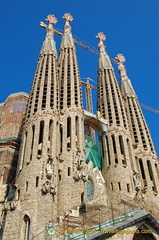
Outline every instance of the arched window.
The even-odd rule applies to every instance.
[[[117,153],[116,148],[115,136],[113,135],[111,135],[113,145],[114,153],[115,155]]]
[[[67,150],[70,150],[71,146],[71,117],[68,117],[67,120]]]
[[[143,165],[142,160],[143,159],[139,159],[139,163],[142,176],[143,179],[146,179]]]
[[[32,158],[33,150],[34,141],[35,129],[35,125],[33,125],[32,128],[32,134],[31,147],[30,160],[31,162]]]
[[[53,121],[54,120],[50,119],[49,124],[49,128],[48,141],[48,149],[47,150],[48,154],[51,154],[51,149],[53,137],[52,134],[53,136]]]
[[[24,240],[29,240],[30,230],[30,219],[28,215],[25,215],[23,219],[24,221]]]
[[[40,158],[42,154],[43,141],[44,129],[44,123],[43,119],[40,123],[39,136],[38,152],[38,157]]]

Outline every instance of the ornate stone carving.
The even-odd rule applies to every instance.
[[[53,167],[52,158],[49,158],[46,166],[46,177],[49,179],[53,178],[52,177],[53,171]]]
[[[133,171],[133,180],[135,189],[138,193],[141,189],[141,184],[139,180],[139,172],[138,172],[134,170]]]
[[[116,58],[117,59],[119,63],[124,63],[126,60],[124,56],[122,55],[124,54],[118,54]]]
[[[97,111],[97,118],[98,120],[102,118],[101,112],[99,111]]]
[[[73,20],[73,18],[71,14],[69,13],[65,13],[63,17],[65,19],[67,20],[65,21],[72,22]]]
[[[85,183],[88,179],[88,173],[87,173],[84,171],[82,171],[81,176],[81,178]]]
[[[42,186],[42,192],[45,194],[49,193],[53,195],[57,194],[56,193],[56,187],[53,182],[46,181]]]
[[[84,174],[83,170],[82,172],[83,166],[84,159],[82,159],[81,154],[81,150],[79,149],[77,149],[77,151],[74,157],[74,165],[76,165],[75,169],[74,170],[73,178],[77,181],[81,180],[80,179],[84,180],[85,173],[84,175],[83,172]]]
[[[17,200],[12,200],[14,201],[5,201],[4,204],[3,208],[6,212],[7,211],[15,210],[15,209],[17,205]]]
[[[118,70],[121,72],[126,72],[125,66],[123,64],[126,60],[124,56],[122,55],[124,54],[118,54],[116,58],[118,61]]]
[[[77,169],[80,170],[83,168],[83,163],[84,159],[81,158],[81,150],[79,149],[78,148],[75,158],[77,165]]]
[[[103,32],[99,32],[96,37],[101,41],[102,41],[102,42],[106,40],[106,37]]]
[[[104,41],[106,40],[106,36],[103,34],[105,33],[99,32],[96,37],[100,40],[99,45],[98,43],[98,47],[100,51],[101,52],[105,52],[105,48],[106,48],[103,42]]]
[[[50,24],[55,25],[57,22],[57,18],[53,15],[48,15],[46,19],[46,22],[47,20]]]
[[[79,171],[77,170],[74,174],[73,176],[74,180],[79,181],[79,180],[83,180],[85,183],[88,179],[88,174],[84,171]]]
[[[81,172],[80,171],[76,171],[73,175],[73,179],[76,181],[79,181],[81,177]]]

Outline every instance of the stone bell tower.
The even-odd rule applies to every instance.
[[[22,140],[17,174],[16,183],[16,190],[13,201],[15,202],[14,211],[12,206],[7,203],[3,206],[8,210],[6,218],[5,229],[3,239],[24,239],[24,236],[29,236],[30,224],[32,225],[32,236],[43,230],[48,222],[53,219],[55,220],[57,215],[57,191],[58,157],[59,124],[58,95],[58,88],[59,90],[57,75],[56,49],[53,37],[54,31],[53,26],[57,21],[53,15],[48,15],[47,19],[48,25],[41,22],[40,25],[46,29],[46,36],[41,49],[35,74],[29,98],[25,122],[23,127]],[[8,230],[12,228],[12,232]]]
[[[85,198],[86,166],[84,158],[84,113],[82,106],[81,90],[79,72],[74,41],[72,37],[70,22],[74,19],[70,14],[65,14],[64,18],[66,22],[62,39],[58,62],[57,59],[55,43],[53,36],[54,32],[53,26],[57,21],[54,15],[47,16],[48,26],[41,21],[40,26],[46,28],[46,36],[41,49],[35,74],[29,97],[25,121],[22,134],[22,140],[15,186],[16,191],[11,202],[6,201],[4,205],[5,219],[5,231],[3,235],[3,239],[13,239],[30,239],[30,237],[45,231],[46,227],[50,221],[56,223],[62,220],[65,215],[73,211],[79,213],[79,209]],[[10,233],[9,229],[14,229]],[[31,234],[30,231],[30,224],[31,226]]]
[[[120,74],[121,86],[121,92],[124,99],[128,117],[134,150],[135,158],[137,169],[139,176],[140,186],[138,191],[140,191],[146,200],[146,203],[149,204],[149,201],[154,203],[155,205],[158,200],[159,186],[159,180],[158,176],[159,172],[159,166],[158,161],[152,140],[149,130],[144,117],[137,97],[130,80],[127,75],[125,67],[123,64],[125,61],[125,57],[121,54],[117,54],[118,65],[118,69]]]
[[[68,12],[63,17],[66,21],[64,28],[64,34],[62,38],[59,55],[58,61],[59,77],[59,102],[60,122],[59,131],[60,135],[59,140],[59,161],[58,176],[59,180],[58,191],[58,210],[61,216],[65,212],[72,208],[76,209],[81,204],[81,200],[84,196],[85,183],[84,178],[85,174],[84,171],[85,167],[84,156],[84,112],[82,108],[81,87],[78,64],[76,55],[76,51],[73,38],[72,36],[70,22],[72,22],[73,18]]]
[[[125,195],[133,196],[135,194],[135,190],[133,180],[133,170],[137,171],[136,170],[136,166],[131,137],[129,129],[128,121],[125,108],[120,89],[115,76],[114,70],[110,61],[110,59],[105,49],[106,48],[103,42],[106,38],[103,33],[98,33],[97,37],[100,41],[98,47],[100,52],[98,70],[98,110],[102,116],[104,118],[108,120],[108,131],[103,137],[104,159],[102,172],[107,184],[107,188],[109,193],[109,198],[112,199],[114,193],[118,192],[118,194]]]

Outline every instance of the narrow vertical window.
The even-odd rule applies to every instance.
[[[39,183],[39,177],[37,175],[36,180],[36,187],[38,187]]]
[[[71,146],[71,117],[68,117],[67,120],[67,150],[70,150]]]
[[[131,147],[129,139],[127,139],[127,144],[128,152],[129,156],[128,157],[130,160],[132,167],[133,170],[134,168],[133,161],[132,160],[132,156]]]
[[[142,160],[143,159],[139,159],[139,163],[142,177],[144,180],[146,179],[144,170]]]
[[[43,138],[44,126],[44,121],[41,121],[40,124],[39,140],[38,149],[38,156],[41,157],[42,153]]]
[[[116,153],[116,147],[115,138],[113,134],[112,137],[111,135],[113,145],[114,153],[115,155]]]
[[[47,150],[48,154],[51,154],[50,150],[51,151],[50,149],[52,145],[52,139],[53,135],[52,137],[53,131],[53,121],[51,118],[49,124],[49,128],[48,141],[48,149]]]
[[[27,138],[27,132],[25,132],[24,139],[24,149],[22,155],[23,153],[22,158],[22,167],[23,167],[25,159],[26,150]],[[21,170],[21,169],[20,168],[20,170]]]
[[[76,147],[79,148],[79,118],[77,115],[75,119],[76,127]]]
[[[124,153],[123,140],[122,136],[120,134],[119,138],[120,150],[120,151],[123,156]]]
[[[26,191],[28,191],[28,181],[26,181]]]
[[[71,171],[69,166],[68,168],[68,176],[72,175],[71,174]]]
[[[154,177],[152,168],[150,160],[148,160],[147,163],[149,174],[151,182],[152,180],[153,182],[153,188],[152,186],[153,191],[154,191],[158,190],[156,189],[156,185]]]
[[[63,139],[63,129],[61,124],[60,126],[60,153],[62,153]]]
[[[30,219],[28,215],[25,215],[24,218],[24,240],[29,240],[30,230]]]
[[[106,141],[107,147],[108,161],[109,166],[111,163],[110,153],[108,140],[108,136],[106,136]]]
[[[18,189],[17,200],[20,200],[20,189]]]
[[[149,160],[148,159],[147,164],[149,172],[150,180],[153,181],[153,176],[151,164]]]
[[[34,141],[35,127],[35,125],[33,125],[32,128],[32,140],[31,147],[30,160],[32,160],[33,149]]]
[[[85,203],[84,202],[84,192],[82,192],[81,195],[81,204]]]
[[[128,183],[127,186],[127,192],[130,192],[130,187]]]
[[[124,166],[125,164],[126,166],[126,162],[124,148],[123,138],[120,134],[119,138],[119,142],[121,155],[123,156],[122,162]]]
[[[118,188],[120,192],[121,190],[121,185],[119,181],[118,183]]]
[[[111,184],[111,190],[113,190],[113,183],[111,182],[110,186]]]

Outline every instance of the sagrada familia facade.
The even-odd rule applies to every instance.
[[[54,39],[54,26],[57,20],[54,15],[47,15],[48,26],[41,21],[40,25],[46,29],[46,36],[40,52],[30,94],[20,93],[11,94],[4,103],[0,104],[0,207],[1,214],[0,221],[0,240],[69,239],[123,239],[128,240],[159,239],[159,164],[149,130],[135,92],[129,79],[124,65],[125,59],[122,54],[118,54],[116,59],[120,76],[120,84],[117,82],[113,67],[104,45],[105,35],[101,32],[96,36],[99,40],[98,47],[99,51],[97,101],[97,113],[95,114],[83,108],[81,82],[74,40],[72,36],[70,23],[74,18],[68,12],[64,16],[65,22],[64,31],[58,56]]]

